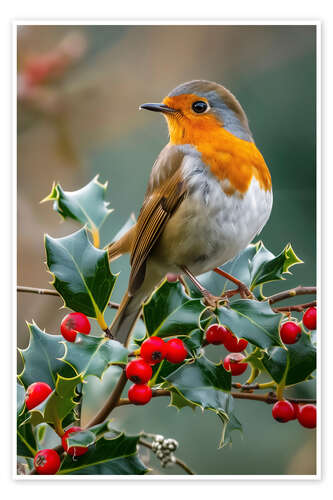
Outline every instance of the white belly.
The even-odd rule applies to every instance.
[[[202,164],[193,169],[193,158],[189,169],[184,164],[184,176],[189,186],[189,194],[169,221],[163,233],[157,249],[158,254],[162,256],[170,272],[177,272],[180,266],[184,265],[197,275],[222,265],[233,258],[247,246],[262,229],[269,217],[272,205],[272,192],[261,189],[257,180],[253,177],[248,190],[243,196],[237,194],[230,196],[226,195],[218,182]]]

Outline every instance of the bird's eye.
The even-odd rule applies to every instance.
[[[192,110],[196,113],[201,114],[199,113],[204,113],[208,108],[208,106],[206,102],[202,101],[197,101],[192,104]]]

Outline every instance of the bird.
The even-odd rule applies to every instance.
[[[205,80],[194,80],[177,85],[160,103],[144,103],[138,109],[161,113],[167,121],[169,141],[159,154],[152,168],[144,200],[136,223],[117,241],[108,246],[108,255],[110,262],[129,252],[131,268],[128,286],[109,330],[115,339],[127,345],[143,304],[168,273],[187,275],[199,289],[210,306],[214,297],[201,285],[196,277],[211,270],[218,272],[237,284],[244,297],[251,294],[240,281],[218,268],[235,257],[262,231],[270,216],[273,200],[271,175],[268,167],[253,138],[245,112],[236,97],[223,85]]]

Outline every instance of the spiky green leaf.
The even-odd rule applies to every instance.
[[[23,370],[19,376],[19,378],[26,388],[31,384],[35,382],[44,382],[48,384],[53,388],[55,387],[56,379],[58,373],[65,377],[70,377],[74,375],[74,370],[60,359],[64,356],[65,348],[61,341],[63,341],[63,337],[59,335],[51,335],[41,330],[33,321],[32,325],[28,323],[28,327],[30,336],[29,344],[27,348],[19,351],[22,357],[24,364]]]
[[[125,364],[127,363],[129,351],[118,341],[106,339],[102,337],[94,337],[81,334],[77,334],[76,343],[68,342],[64,342],[66,350],[63,360],[69,364],[77,373],[81,373],[83,377],[94,375],[101,378],[108,367],[115,362]]]
[[[69,218],[73,219],[86,226],[91,232],[98,231],[108,216],[113,210],[108,208],[109,203],[105,201],[105,195],[107,187],[107,182],[103,185],[98,180],[98,175],[87,184],[87,185],[80,189],[75,191],[65,191],[59,183],[52,186],[51,193],[42,201],[53,201],[53,207],[64,219]]]
[[[230,419],[233,414],[233,399],[230,393],[231,385],[231,374],[225,370],[222,364],[216,365],[203,356],[191,363],[185,364],[167,376],[165,378],[172,391],[177,391],[182,398],[173,397],[172,404],[180,408],[185,406],[185,400],[189,402],[188,406],[193,407],[195,404],[203,409],[212,411],[219,416],[223,424],[222,429],[222,434],[220,442],[220,448],[230,441],[230,436],[227,430],[228,424],[235,421]]]
[[[282,345],[279,334],[279,324],[281,319],[281,315],[273,312],[271,308],[267,302],[260,302],[255,300],[245,299],[232,302],[229,307],[220,307],[216,313],[219,319],[220,323],[224,325],[240,338],[244,338],[253,344],[263,349],[267,349],[269,347]]]
[[[311,341],[309,335],[303,332],[300,338],[295,344],[291,344],[283,348],[274,348],[265,353],[262,359],[262,362],[266,370],[271,376],[275,382],[279,383],[285,378],[285,385],[292,385],[306,380],[316,368],[316,350]]]
[[[128,475],[141,475],[146,473],[147,469],[137,455],[137,445],[139,436],[128,436],[121,434],[112,439],[107,439],[107,435],[98,440],[94,445],[90,446],[88,452],[77,458],[74,462],[71,456],[66,457],[62,464],[58,474],[87,475],[117,475],[121,474]]]
[[[53,285],[62,297],[66,307],[85,314],[90,317],[96,318],[99,321],[103,316],[104,311],[109,301],[117,277],[111,273],[106,251],[95,248],[90,242],[85,229],[84,228],[66,237],[60,238],[52,238],[46,234],[45,243],[47,259],[47,264],[54,277]]]
[[[182,335],[187,335],[199,327],[200,315],[206,309],[200,299],[194,299],[188,296],[179,282],[171,283],[165,281],[156,291],[152,296],[148,303],[145,304],[143,310],[146,327],[149,336],[156,335],[163,338],[164,337]]]
[[[43,422],[44,422],[56,425],[62,422],[65,417],[70,413],[77,404],[74,399],[77,394],[75,388],[82,381],[82,377],[80,374],[70,378],[65,378],[59,375],[57,377],[55,388],[48,398],[39,405],[31,410],[31,420],[34,426]]]

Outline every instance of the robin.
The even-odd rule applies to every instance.
[[[215,270],[235,283],[243,298],[251,295],[243,283],[217,268],[238,255],[263,228],[269,218],[272,206],[272,189],[270,172],[253,139],[245,112],[233,94],[220,84],[203,80],[194,80],[180,85],[170,92],[161,103],[149,103],[141,105],[140,109],[162,113],[167,122],[170,140],[160,153],[153,166],[143,204],[136,224],[116,242],[109,246],[108,253],[110,261],[125,253],[130,253],[131,270],[128,287],[110,329],[112,335],[121,342],[127,343],[131,332],[140,313],[142,304],[167,273],[186,274],[200,290],[208,304],[214,306],[222,298],[213,296],[197,281],[196,276],[211,270]]]

